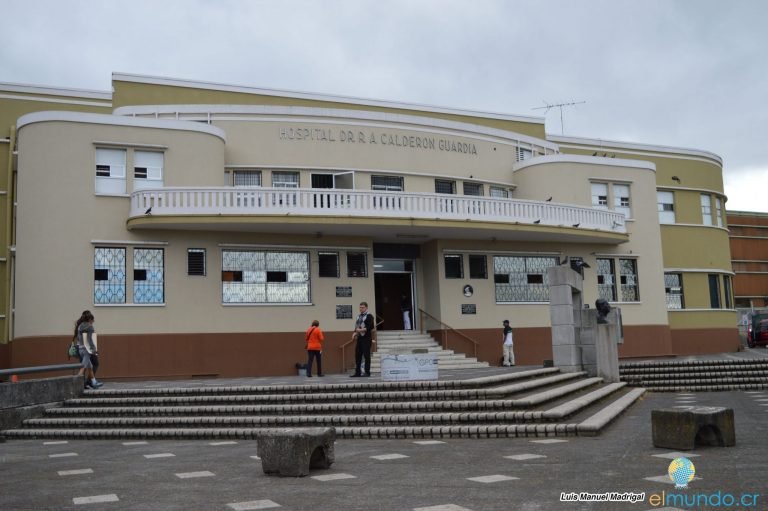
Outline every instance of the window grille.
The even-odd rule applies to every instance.
[[[598,295],[601,298],[607,301],[612,302],[616,301],[616,294],[614,261],[611,259],[607,259],[597,258],[597,273]]]
[[[509,197],[509,193],[507,189],[499,187],[492,187],[494,186],[490,187],[489,192],[491,197],[500,198],[507,198]]]
[[[372,190],[393,191],[404,191],[404,179],[400,176],[371,176],[371,186]]]
[[[94,254],[94,304],[117,304],[126,302],[126,249],[113,247],[96,247]]]
[[[347,252],[347,277],[367,277],[368,271],[366,253],[364,252]]]
[[[684,297],[682,283],[682,275],[677,273],[665,273],[664,275],[666,302],[667,309],[673,310],[684,309]]]
[[[473,183],[463,182],[463,191],[464,195],[469,196],[483,196],[483,185],[478,183]]]
[[[299,172],[284,172],[272,171],[272,186],[278,188],[299,188]]]
[[[639,294],[637,272],[637,261],[634,259],[619,259],[620,273],[621,296],[621,300],[626,302],[639,301]]]
[[[461,254],[444,254],[445,279],[458,279],[463,278],[463,258]]]
[[[188,271],[188,276],[206,276],[206,249],[200,249],[190,248],[187,255]]]
[[[233,187],[262,187],[262,176],[261,171],[251,170],[237,170],[233,172]]]
[[[446,180],[442,180],[436,179],[435,182],[435,193],[446,194],[455,194],[455,185],[456,185],[455,181]]]
[[[487,257],[484,255],[479,255],[469,254],[469,263],[470,279],[487,279]]]
[[[549,282],[547,276],[547,269],[557,265],[558,261],[557,257],[541,256],[494,256],[494,276],[496,299],[496,303],[525,302],[549,302]]]
[[[236,250],[222,250],[222,303],[310,303],[309,257],[307,252],[291,252]]]
[[[133,253],[134,278],[133,287],[133,302],[145,304],[148,303],[164,303],[164,250],[160,249],[134,248]]]
[[[330,277],[339,278],[339,257],[337,252],[318,252],[318,261],[319,277]]]

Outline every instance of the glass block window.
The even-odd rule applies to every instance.
[[[233,172],[233,187],[262,187],[262,175],[261,171],[255,170],[237,170]]]
[[[121,304],[126,302],[126,248],[101,247],[96,247],[94,254],[94,304]]]
[[[299,188],[299,172],[292,172],[272,171],[272,186],[276,188]]]
[[[597,265],[597,279],[598,297],[611,302],[616,302],[615,268],[613,259],[601,258],[596,259]]]
[[[724,221],[723,223],[722,201],[720,198],[715,198],[716,212],[716,218],[717,226],[719,227],[723,227]]]
[[[404,179],[400,176],[375,176],[371,176],[371,190],[394,191],[404,191]]]
[[[435,182],[435,193],[446,194],[456,194],[456,185],[455,181],[448,180],[444,180],[436,179]]]
[[[463,194],[467,196],[483,196],[483,185],[478,183],[474,183],[464,182],[463,185]]]
[[[469,270],[471,279],[487,279],[487,257],[484,255],[478,255],[471,254],[469,257]]]
[[[713,225],[712,216],[711,197],[707,194],[701,194],[700,198],[702,217],[702,223],[709,226]]]
[[[95,156],[96,158],[95,165],[96,169],[95,182],[95,192],[103,194],[126,194],[126,150],[122,149],[113,149],[97,148]]]
[[[684,308],[682,281],[682,275],[677,273],[665,273],[664,275],[666,302],[667,309],[675,310]]]
[[[282,252],[239,250],[222,250],[222,303],[310,303],[309,256],[307,252]]]
[[[163,187],[163,175],[164,155],[162,152],[142,151],[136,151],[133,152],[134,176],[133,186],[134,190],[159,187]]]
[[[187,254],[188,272],[188,276],[206,276],[206,249],[189,248]]]
[[[674,224],[676,221],[675,217],[674,196],[674,192],[658,191],[657,194],[657,202],[660,224]]]
[[[445,279],[459,279],[464,277],[463,269],[463,256],[460,254],[444,254],[444,259]]]
[[[719,275],[715,274],[709,274],[708,277],[710,300],[710,307],[713,309],[718,309],[721,307],[720,294],[719,279]]]
[[[732,285],[731,276],[725,275],[724,274],[723,279],[725,306],[726,309],[733,309]]]
[[[549,301],[549,284],[547,276],[547,268],[558,265],[558,259],[554,257],[494,256],[494,275],[496,299],[496,303],[523,302],[544,302]]]
[[[639,301],[639,294],[637,272],[637,261],[634,259],[619,259],[621,295],[621,301],[628,302],[635,301]]]
[[[347,277],[367,277],[368,270],[366,252],[347,252]]]
[[[336,252],[318,252],[318,259],[319,277],[330,277],[339,278],[339,254]]]
[[[500,198],[507,198],[509,197],[509,193],[508,189],[500,187],[497,187],[491,186],[489,190],[489,193],[491,197]]]
[[[164,303],[164,250],[153,248],[134,248],[133,253],[133,266],[134,270],[133,281],[133,303],[142,304],[153,304]]]
[[[630,199],[630,187],[626,185],[613,184],[614,211],[621,213],[627,218],[631,218]]]
[[[605,183],[591,183],[591,189],[592,207],[600,209],[608,209],[608,185]]]

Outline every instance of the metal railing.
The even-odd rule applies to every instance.
[[[33,366],[20,368],[0,369],[0,380],[7,376],[13,377],[15,375],[57,371],[70,370],[78,370],[83,366],[78,363],[76,364],[64,364],[40,366]]]
[[[443,349],[448,350],[448,346],[449,332],[455,333],[460,337],[472,343],[473,355],[477,359],[477,350],[480,343],[469,336],[445,323],[439,319],[419,308],[420,322],[420,333],[427,333],[426,323],[427,325],[426,317],[438,323],[441,331],[442,345]]]

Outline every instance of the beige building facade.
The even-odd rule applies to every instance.
[[[735,350],[738,346],[720,157],[704,151],[547,136],[543,119],[130,75],[114,74],[112,95],[96,100],[77,93],[6,84],[0,103],[15,106],[2,120],[10,130],[0,149],[5,149],[6,205],[6,339],[0,360],[12,366],[60,363],[75,320],[85,308],[93,311],[104,358],[104,378],[277,375],[291,373],[304,356],[303,331],[317,318],[326,333],[325,364],[329,372],[349,367],[352,352],[349,338],[358,303],[367,300],[383,330],[402,330],[402,305],[412,309],[414,328],[448,339],[450,348],[499,364],[501,320],[511,320],[519,364],[539,364],[552,357],[547,267],[583,261],[585,304],[604,297],[622,310],[625,327],[622,357],[647,357]]]

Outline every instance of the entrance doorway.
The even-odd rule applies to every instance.
[[[378,326],[378,330],[404,330],[404,315],[402,309],[407,306],[410,310],[411,329],[415,329],[415,302],[413,288],[413,260],[374,260],[374,269],[375,295],[377,321],[384,321]]]

